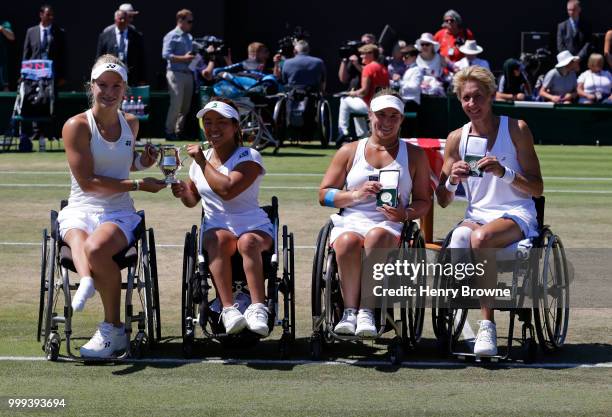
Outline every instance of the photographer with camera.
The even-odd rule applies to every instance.
[[[265,67],[270,54],[268,48],[263,43],[257,42],[253,42],[248,45],[247,54],[248,52],[248,58],[235,64],[228,65],[223,67],[213,69],[213,76],[216,76],[223,72],[234,73],[249,71],[255,71],[263,73],[270,73],[269,69]]]
[[[348,140],[349,134],[349,122],[351,114],[367,115],[370,101],[376,91],[389,86],[389,75],[386,67],[378,62],[380,51],[376,45],[372,44],[367,44],[362,46],[358,49],[363,65],[360,88],[356,90],[349,91],[346,96],[341,98],[340,102],[338,128],[339,126],[339,137],[336,142],[336,146],[341,146],[342,143]],[[367,132],[367,126],[366,121],[362,118],[355,118],[355,129],[357,137],[363,137]]]
[[[223,39],[210,35],[197,38],[193,40],[194,52],[196,52],[196,57],[191,65],[194,68],[197,75],[196,80],[196,85],[198,88],[203,85],[209,86],[214,84],[213,70],[217,67],[224,67],[232,65],[231,54],[230,49],[225,46]]]
[[[370,33],[366,33],[361,36],[361,41],[350,40],[343,43],[339,49],[339,52],[341,59],[338,75],[340,82],[344,84],[348,84],[348,90],[351,90],[359,88],[362,68],[359,58],[359,52],[358,50],[361,46],[369,44],[375,44],[376,40],[374,35]]]

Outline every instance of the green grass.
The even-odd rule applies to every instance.
[[[66,397],[68,406],[63,415],[296,415],[300,416],[341,415],[369,416],[374,415],[609,415],[612,404],[612,369],[567,369],[563,370],[487,368],[460,365],[455,369],[304,365],[132,364],[89,366],[71,363],[20,362],[0,361],[0,396],[41,396]],[[546,190],[565,191],[546,194],[546,220],[563,239],[566,247],[610,248],[612,232],[612,147],[537,146]],[[292,358],[307,359],[310,330],[310,271],[316,234],[333,210],[317,206],[317,188],[334,152],[310,145],[281,148],[279,156],[263,153],[268,174],[316,174],[312,175],[268,175],[264,180],[259,203],[265,203],[274,195],[279,197],[281,223],[289,226],[297,241],[296,270],[298,342]],[[39,243],[42,229],[48,226],[49,209],[58,209],[59,201],[68,195],[69,176],[63,152],[25,153],[0,154],[0,242]],[[39,291],[40,249],[36,246],[0,246],[0,356],[43,356],[35,339]],[[612,309],[572,311],[568,344],[561,354],[543,360],[555,362],[589,362],[612,361]],[[164,344],[151,355],[168,358],[180,357],[180,278],[182,247],[158,248]],[[200,209],[185,209],[166,189],[158,194],[135,193],[135,206],[146,210],[148,225],[154,227],[158,243],[181,245],[186,231],[199,221]],[[248,351],[226,351],[216,344],[205,344],[196,351],[203,357],[277,359],[278,330],[265,342]],[[358,345],[338,345],[326,358],[385,359],[386,343]],[[76,317],[77,347],[90,336],[102,310],[97,298],[89,304],[86,312]],[[435,238],[441,238],[463,214],[465,203],[456,202],[447,209],[435,208]],[[438,360],[428,316],[425,325],[425,340],[416,352],[409,353],[408,360]],[[0,415],[11,414],[4,404],[0,404]],[[160,176],[157,170],[134,174]],[[609,192],[577,194],[575,190]],[[32,187],[27,184],[47,184],[53,187]],[[283,189],[275,187],[301,187],[305,189]],[[18,188],[1,184],[22,184]],[[178,175],[187,176],[186,167]],[[585,180],[581,177],[609,179]]]

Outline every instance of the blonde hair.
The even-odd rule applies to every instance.
[[[109,54],[104,54],[97,59],[92,67],[92,71],[98,64],[105,64],[110,63],[122,66],[127,72],[127,68],[125,64],[117,57],[113,55]],[[94,102],[93,91],[93,83],[91,80],[85,83],[85,88],[86,94],[88,101],[90,107],[93,107]],[[124,92],[123,96],[127,90],[127,83],[123,81],[124,87]]]
[[[599,64],[602,68],[604,64],[604,56],[598,53],[593,53],[589,56],[588,60],[587,65],[589,69],[592,69],[592,66]]]
[[[259,42],[253,42],[249,44],[247,50],[249,55],[250,54],[255,54],[261,50],[261,49],[265,49],[266,47],[263,43]]]
[[[374,57],[374,59],[378,59],[380,52],[378,48],[375,44],[367,44],[362,46],[358,49],[359,53],[363,54],[372,53]]]
[[[469,81],[474,81],[480,84],[485,90],[488,95],[494,95],[497,89],[494,76],[490,71],[483,67],[475,65],[464,68],[455,74],[453,80],[453,91],[459,98],[465,84]]]

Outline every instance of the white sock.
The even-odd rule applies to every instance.
[[[82,311],[85,305],[85,302],[95,294],[95,290],[93,278],[88,276],[84,276],[80,280],[79,286],[73,298],[72,302],[72,306],[73,310],[78,312]]]

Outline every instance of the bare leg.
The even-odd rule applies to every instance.
[[[65,236],[63,241],[67,243],[71,250],[73,262],[76,270],[79,277],[90,276],[92,275],[89,265],[89,262],[84,251],[85,243],[89,236],[85,231],[78,229],[70,229]]]
[[[120,318],[121,284],[121,273],[119,267],[112,258],[117,253],[126,247],[128,243],[126,237],[118,226],[109,222],[101,225],[91,234],[85,242],[84,251],[88,260],[96,288],[100,294],[104,308],[104,320],[117,326],[121,325]]]
[[[270,248],[273,242],[272,237],[265,233],[258,231],[244,233],[238,238],[237,245],[238,252],[242,255],[243,261],[243,266],[248,285],[250,292],[252,303],[263,303],[265,299],[264,279],[263,275],[262,252]]]
[[[204,237],[204,247],[208,255],[209,265],[209,269],[214,281],[216,290],[223,307],[230,307],[234,304],[233,300],[231,256],[236,252],[237,237],[227,230],[219,229],[212,229],[205,232]]]
[[[361,254],[361,250],[363,246],[364,240],[360,235],[352,232],[346,232],[337,237],[333,244],[336,255],[336,259],[338,266],[345,309],[350,308],[358,309],[360,302],[360,287],[361,263],[362,259]]]

